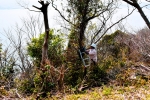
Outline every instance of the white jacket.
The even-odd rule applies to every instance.
[[[97,51],[94,49],[89,49],[88,51],[90,59],[91,60],[95,61],[96,63],[97,61]]]

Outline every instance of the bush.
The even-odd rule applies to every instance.
[[[18,87],[19,91],[20,91],[25,95],[26,94],[27,95],[31,95],[34,91],[35,87],[33,81],[26,79],[25,79],[20,82]]]
[[[52,91],[55,87],[56,89],[56,85],[55,84],[57,83],[53,82],[52,81],[52,80],[50,76],[51,76],[49,72],[49,70],[47,70],[44,72],[40,70],[39,69],[38,74],[37,72],[34,78],[34,82],[35,88],[34,93],[42,92],[46,93]]]
[[[8,91],[4,89],[4,86],[1,86],[0,89],[0,98],[2,94],[3,97],[4,96],[8,96]]]
[[[100,66],[93,66],[95,67],[91,66],[94,68],[90,69],[89,67],[86,77],[86,84],[90,87],[101,86],[102,84],[106,84],[108,82],[106,70]]]
[[[76,62],[78,63],[74,62],[74,64],[72,63],[68,64],[68,66],[66,66],[70,69],[67,73],[66,71],[65,77],[65,81],[67,85],[72,85],[70,86],[74,87],[80,83],[81,83],[81,81],[83,78],[83,70],[84,72],[83,67],[80,61]]]

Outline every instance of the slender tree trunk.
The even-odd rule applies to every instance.
[[[45,36],[43,45],[42,50],[42,59],[41,64],[45,64],[45,60],[48,59],[48,46],[49,32],[49,28],[48,19],[47,10],[46,8],[43,12],[44,19],[45,31]]]
[[[123,0],[123,1],[136,8],[139,12],[141,16],[145,22],[149,29],[150,29],[150,23],[148,19],[140,6],[137,1],[138,0]]]
[[[32,6],[40,10],[43,14],[44,19],[45,31],[45,36],[43,45],[42,50],[42,56],[41,65],[44,65],[46,60],[47,58],[48,60],[48,46],[49,32],[49,28],[48,17],[47,10],[49,3],[49,2],[44,3],[44,1],[38,1],[42,6],[43,7],[39,8],[35,6]]]
[[[150,23],[148,19],[144,13],[141,7],[137,4],[137,7],[136,7],[138,10],[141,16],[147,25],[150,30]]]

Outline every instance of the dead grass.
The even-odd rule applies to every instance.
[[[49,94],[49,98],[43,98],[39,100],[150,100],[150,81],[148,81],[148,82],[142,85],[137,84],[139,85],[127,86],[115,86],[112,84],[108,85],[104,85],[100,87],[93,88],[88,90],[86,90],[81,93],[77,94],[73,93],[72,94],[64,93],[66,94],[58,93],[56,95],[52,95],[52,96],[51,98]],[[37,97],[33,96],[29,96],[31,97],[20,99],[21,100],[36,100],[35,98]]]
[[[139,87],[134,86],[130,86],[126,87],[122,86],[105,86],[105,85],[101,87],[94,88],[90,90],[86,90],[85,93],[79,94],[75,94],[65,95],[61,98],[55,96],[51,98],[47,99],[50,100],[150,100],[150,83],[145,84],[147,85],[137,86]]]

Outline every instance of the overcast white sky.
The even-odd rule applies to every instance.
[[[4,35],[3,37],[4,31],[3,32],[4,28],[6,30],[14,26],[15,26],[16,23],[20,23],[21,22],[21,18],[23,18],[27,17],[29,13],[33,14],[37,14],[37,12],[33,12],[26,10],[20,6],[17,2],[22,2],[23,0],[0,0],[0,43],[5,43],[6,39],[5,41]],[[133,14],[129,17],[128,18],[128,19],[123,22],[127,24],[126,25],[125,27],[128,27],[130,31],[131,29],[135,30],[143,28],[145,25],[146,27],[145,23],[138,12],[136,11],[135,10],[134,14]],[[48,24],[50,24],[50,28],[53,27],[55,27],[54,23],[57,21],[53,20],[54,16],[55,18],[56,12],[57,11],[55,11],[50,8],[49,7],[49,11],[51,11],[51,13],[49,13],[49,19],[51,23]],[[35,5],[40,7],[40,3],[39,5],[38,0],[24,0],[27,3],[29,3],[29,7],[32,7],[32,5]],[[117,13],[118,18],[119,17],[123,16],[126,12],[126,10],[125,9],[121,9],[120,12]],[[145,11],[145,14],[146,12],[148,18],[150,19],[150,13],[149,13],[150,11]]]
[[[36,12],[30,11],[26,9],[25,9],[18,4],[18,2],[23,4],[23,5],[27,4],[28,6],[29,7],[34,10],[38,10],[31,6],[34,5],[38,7],[42,7],[41,6],[38,2],[38,0],[0,0],[0,43],[4,43],[3,44],[7,42],[7,40],[4,35],[5,35],[5,34],[4,30],[8,30],[12,28],[15,28],[16,24],[17,24],[21,25],[22,23],[21,19],[26,18],[26,17],[29,18],[28,16],[29,14],[32,15],[39,15],[39,12]],[[58,26],[54,25],[56,22],[56,20],[53,20],[58,13],[53,9],[49,7],[50,14],[49,17],[50,24],[49,26],[53,28],[56,27]],[[42,18],[41,20],[43,20]]]

